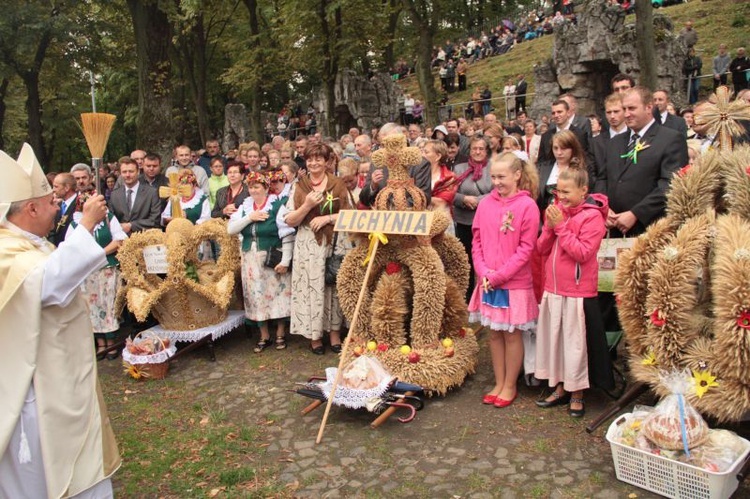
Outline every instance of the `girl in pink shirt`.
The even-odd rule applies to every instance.
[[[606,230],[605,223],[608,211],[607,197],[600,194],[588,195],[588,176],[585,168],[573,163],[558,175],[556,201],[546,209],[544,225],[537,244],[538,252],[546,258],[545,282],[538,323],[535,376],[540,379],[546,379],[554,390],[551,395],[536,402],[538,406],[546,408],[570,402],[568,413],[575,418],[584,416],[583,390],[589,388],[590,371],[588,357],[593,344],[588,345],[587,336],[592,337],[592,341],[605,338],[596,300],[598,277],[597,253]],[[604,357],[608,359],[605,346]]]
[[[478,282],[469,304],[470,322],[480,322],[491,329],[489,344],[496,385],[483,399],[483,403],[503,407],[510,406],[517,396],[516,382],[524,359],[522,332],[535,329],[538,313],[529,261],[536,242],[540,215],[535,201],[529,193],[537,191],[538,178],[535,168],[512,153],[504,153],[494,157],[489,168],[493,190],[478,205],[472,227],[472,254]]]

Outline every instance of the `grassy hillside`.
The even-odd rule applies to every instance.
[[[656,12],[670,16],[675,26],[677,33],[686,21],[691,20],[699,36],[696,50],[703,60],[703,74],[711,73],[711,64],[720,43],[726,43],[733,56],[736,47],[743,46],[750,48],[750,3],[745,0],[692,0],[687,3],[660,9]],[[530,92],[534,92],[533,65],[552,57],[553,36],[546,36],[533,41],[522,43],[506,54],[479,61],[470,66],[467,76],[468,84],[467,91],[451,93],[449,104],[455,104],[469,101],[472,92],[477,85],[488,84],[493,93],[493,97],[499,97],[507,79],[521,73],[526,74]],[[416,77],[412,76],[401,82],[403,90],[415,96],[421,95]],[[707,90],[711,89],[711,79],[705,79],[702,86]],[[629,16],[625,23],[635,23],[635,16]],[[435,84],[439,89],[439,78]],[[499,102],[492,102],[498,108]],[[530,98],[526,104],[532,104]]]

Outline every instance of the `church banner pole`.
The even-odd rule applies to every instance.
[[[374,237],[374,245],[370,254],[368,263],[363,282],[354,311],[351,323],[352,327],[346,337],[343,346],[336,374],[327,403],[321,424],[316,439],[316,444],[320,443],[322,439],[334,396],[342,376],[342,370],[344,366],[344,360],[348,351],[350,341],[354,334],[355,329],[358,322],[361,306],[368,283],[370,274],[375,260],[380,241],[379,237]]]

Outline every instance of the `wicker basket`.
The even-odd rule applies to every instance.
[[[124,349],[122,353],[123,359],[123,365],[127,373],[137,380],[143,380],[154,379],[158,380],[166,378],[169,366],[169,359],[174,353],[176,349],[175,345],[165,346],[164,340],[157,335],[152,333],[151,336],[159,340],[162,346],[162,351],[152,355],[135,355]],[[135,342],[144,332],[144,330],[136,335],[133,341]]]

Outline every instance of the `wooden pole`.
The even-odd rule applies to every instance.
[[[344,342],[336,375],[326,407],[316,440],[316,444],[320,443],[322,439],[325,427],[335,393],[341,378],[343,366],[351,339],[354,335],[355,330],[365,291],[368,285],[369,278],[373,264],[375,260],[380,241],[376,236],[375,241],[365,274],[363,282],[355,308],[351,323],[351,328]]]

